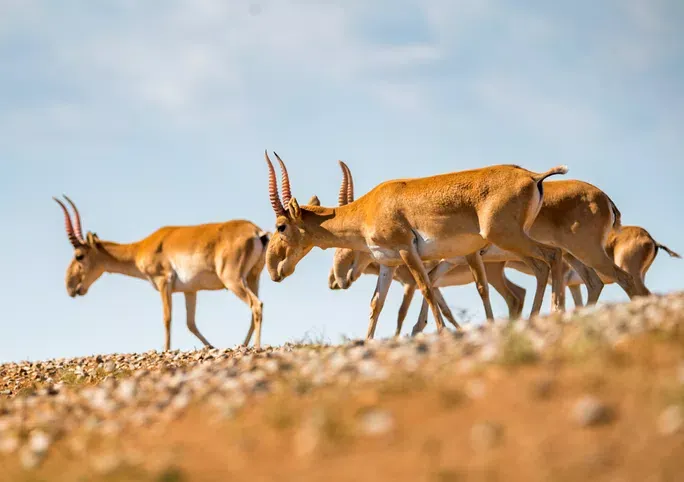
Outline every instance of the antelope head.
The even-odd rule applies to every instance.
[[[80,215],[75,205],[66,195],[63,196],[71,206],[74,212],[74,220],[73,224],[69,213],[63,202],[53,197],[63,210],[64,216],[66,233],[69,241],[74,249],[74,256],[66,271],[66,285],[67,293],[72,297],[85,295],[90,287],[104,272],[104,267],[100,255],[100,241],[96,234],[89,232],[83,238]]]
[[[329,285],[330,289],[346,289],[362,274],[365,269],[373,260],[372,256],[368,253],[346,248],[336,248],[333,257],[333,265],[329,277]],[[338,202],[339,206],[343,206],[354,201],[354,190],[353,179],[349,168],[343,161],[339,161],[340,166],[343,174],[343,178],[338,197]]]
[[[279,282],[293,273],[298,262],[314,248],[314,241],[311,233],[304,226],[306,216],[312,212],[308,208],[320,206],[320,202],[316,196],[312,197],[308,205],[300,206],[295,198],[291,194],[289,175],[284,163],[277,153],[274,153],[280,165],[282,176],[282,190],[283,196],[281,201],[278,191],[275,170],[266,150],[265,157],[269,171],[269,195],[271,204],[276,216],[276,231],[269,242],[266,254],[266,265],[272,281]]]

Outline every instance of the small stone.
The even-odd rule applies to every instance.
[[[5,454],[9,454],[14,453],[18,449],[19,445],[19,440],[17,436],[11,435],[5,436],[0,436],[0,453]]]
[[[593,396],[587,395],[576,402],[573,411],[573,416],[579,425],[586,427],[599,425],[609,423],[613,418],[613,412],[609,407],[597,398]]]
[[[375,353],[373,350],[367,349],[365,350],[363,350],[361,354],[361,359],[366,360],[371,359],[375,357]]]
[[[684,426],[684,412],[680,406],[676,405],[672,405],[663,410],[663,411],[658,418],[657,424],[659,433],[663,435],[671,435],[681,431]]]
[[[427,343],[420,341],[422,342],[417,343],[415,348],[417,353],[421,354],[425,354],[429,352],[429,347]]]
[[[321,433],[322,429],[325,424],[327,417],[326,413],[322,409],[318,408],[312,411],[303,422],[296,433],[294,439],[294,445],[295,453],[302,457],[311,455],[317,450],[321,442]]]
[[[491,422],[485,422],[474,425],[471,429],[470,437],[473,447],[477,449],[489,449],[495,447],[501,440],[503,433],[503,428],[500,424]]]
[[[456,371],[461,374],[467,374],[472,372],[475,367],[475,361],[470,358],[463,358],[457,362]]]
[[[262,368],[266,373],[273,374],[277,372],[279,368],[279,365],[277,361],[272,359],[269,359],[262,364]]]
[[[486,387],[484,382],[480,380],[469,380],[466,384],[465,389],[466,393],[470,398],[475,399],[479,399],[485,396],[486,391]]]
[[[270,388],[270,384],[268,380],[263,380],[263,379],[255,382],[252,388],[253,393],[265,393],[269,392]]]
[[[495,360],[499,355],[499,348],[497,342],[491,342],[483,346],[480,350],[478,358],[483,362],[491,362]]]
[[[191,397],[189,393],[185,391],[179,393],[176,397],[174,397],[170,404],[171,407],[176,410],[182,410],[186,408],[189,404],[191,400]]]
[[[361,430],[365,435],[376,436],[385,434],[391,431],[394,427],[394,418],[390,412],[382,410],[374,409],[365,413],[361,418]]]
[[[96,472],[102,475],[110,474],[120,467],[121,467],[122,463],[121,458],[113,454],[106,454],[94,457],[91,461],[91,465]]]
[[[137,393],[137,384],[135,380],[131,379],[127,379],[122,381],[119,385],[116,390],[116,395],[123,401],[129,403],[133,401]]]
[[[20,462],[23,468],[30,470],[35,468],[39,466],[42,460],[42,455],[32,452],[28,447],[24,447],[20,452],[19,456]]]
[[[328,365],[333,372],[337,372],[346,366],[348,362],[345,356],[339,353],[335,353],[328,361]]]
[[[554,387],[554,381],[550,378],[541,378],[533,383],[532,389],[532,393],[535,398],[542,399],[547,399],[549,398]]]
[[[364,360],[358,363],[357,368],[359,375],[363,378],[369,380],[382,380],[388,378],[388,372],[386,368],[381,366],[376,362],[372,360]]]
[[[104,372],[110,373],[114,372],[116,368],[116,366],[115,362],[111,361],[108,361],[104,364],[103,369],[106,371]]]
[[[46,452],[49,447],[51,441],[48,435],[44,432],[39,430],[31,433],[28,444],[29,449],[35,454],[42,455]]]

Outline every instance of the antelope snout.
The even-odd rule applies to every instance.
[[[337,283],[339,289],[345,290],[349,288],[350,284],[348,280],[346,279],[342,279],[344,280],[338,280]]]
[[[80,284],[73,288],[67,288],[68,295],[73,298],[77,296],[83,296],[85,295],[87,291],[83,286],[83,285]]]

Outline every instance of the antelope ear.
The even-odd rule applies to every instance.
[[[87,232],[86,237],[86,244],[89,246],[93,248],[97,248],[100,242],[99,238],[96,234],[91,232]]]
[[[301,217],[301,210],[296,198],[292,197],[289,202],[288,205],[287,210],[288,208],[289,215],[292,220],[299,220]]]
[[[320,202],[319,198],[315,195],[313,195],[307,204],[313,206],[320,206]]]

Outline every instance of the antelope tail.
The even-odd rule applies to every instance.
[[[262,243],[263,246],[269,245],[268,244],[270,240],[270,233],[268,232],[262,232],[260,233],[259,234],[259,238]]]
[[[671,257],[676,258],[681,258],[681,256],[664,245],[660,244],[661,243],[656,242],[656,247],[663,250],[668,253]]]
[[[609,200],[614,217],[613,229],[618,230],[621,226],[621,213],[615,204],[612,200],[613,199],[608,198]]]
[[[553,168],[541,174],[532,175],[535,182],[540,183],[546,179],[546,178],[554,175],[565,174],[568,172],[568,168],[566,165],[562,165]]]

